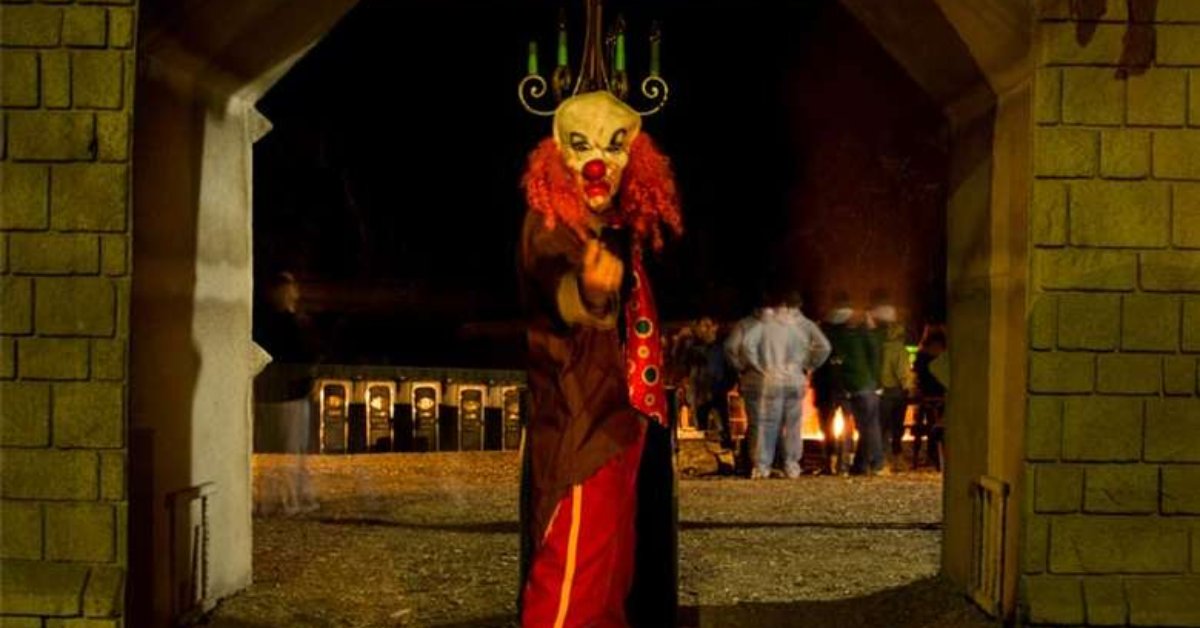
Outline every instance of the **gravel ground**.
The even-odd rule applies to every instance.
[[[512,626],[518,566],[516,506],[517,462],[513,453],[311,456],[305,461],[319,509],[289,516],[279,512],[280,488],[297,459],[288,456],[257,455],[254,462],[256,498],[261,514],[254,521],[254,586],[221,604],[209,619],[209,625],[230,628],[392,626]],[[941,483],[938,474],[916,473],[876,479],[806,478],[795,480],[690,479],[681,481],[680,599],[683,624],[702,626],[895,626],[899,628],[939,628],[987,626],[978,614],[935,577],[940,553]]]

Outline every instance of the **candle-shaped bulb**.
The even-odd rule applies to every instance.
[[[652,23],[649,40],[650,40],[650,67],[649,72],[651,76],[659,76],[661,68],[661,28],[658,22],[656,21]]]
[[[558,20],[557,60],[557,65],[561,67],[568,65],[567,30],[567,19],[565,9],[560,9]]]
[[[538,75],[538,58],[537,41],[530,41],[528,45],[527,75]]]
[[[618,15],[615,25],[615,48],[614,69],[618,72],[624,72],[626,68],[625,41],[625,23],[622,15]]]

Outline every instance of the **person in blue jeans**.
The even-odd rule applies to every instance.
[[[829,318],[832,323],[826,333],[833,347],[833,352],[841,358],[840,388],[849,399],[849,405],[854,416],[859,438],[851,474],[886,474],[880,419],[879,381],[877,376],[880,351],[877,336],[868,327],[863,313],[850,305],[848,298],[842,297]]]
[[[751,451],[754,463],[751,478],[769,478],[781,430],[795,431],[799,429],[804,371],[807,360],[807,346],[789,313],[783,307],[768,307],[762,309],[756,318],[745,322],[741,331],[740,346],[736,348],[739,360],[744,367],[741,388],[749,416]],[[798,477],[800,473],[799,461],[802,443],[799,439],[785,439],[785,472],[790,477]]]

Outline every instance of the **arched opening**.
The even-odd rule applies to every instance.
[[[858,165],[890,163],[862,149],[896,146],[901,161],[918,152],[916,138],[943,137],[934,152],[944,172],[942,204],[946,215],[945,249],[918,270],[887,281],[916,287],[948,283],[945,301],[924,300],[909,307],[948,315],[953,347],[987,347],[954,362],[954,380],[964,393],[951,412],[972,429],[950,430],[950,447],[962,454],[949,461],[945,484],[945,547],[941,569],[965,589],[970,577],[974,530],[972,487],[979,476],[994,475],[1016,486],[1019,433],[1000,429],[1009,411],[1003,401],[1021,375],[1023,352],[1003,353],[1019,342],[1023,325],[1023,281],[1008,273],[1024,273],[1022,206],[1026,188],[1021,149],[1027,145],[1028,89],[993,78],[991,63],[1007,73],[1016,60],[1001,61],[972,27],[996,15],[983,8],[976,12],[949,2],[911,2],[902,28],[898,14],[846,3],[813,3],[843,21],[844,32],[857,31],[861,45],[874,47],[875,64],[892,64],[883,80],[859,76],[858,94],[870,99],[873,88],[916,105],[908,112],[860,101],[855,111],[870,123],[841,129],[863,140],[836,159],[820,164],[820,153],[797,150],[806,144],[833,147],[834,137],[807,136],[838,110],[810,107],[805,88],[818,81],[806,72],[853,71],[862,51],[829,59],[830,50],[816,45],[830,34],[796,29],[798,56],[811,65],[773,56],[780,50],[767,44],[793,34],[786,20],[813,25],[812,7],[692,7],[676,2],[626,9],[631,23],[646,24],[633,13],[662,16],[667,25],[703,19],[730,32],[771,32],[754,49],[729,52],[694,39],[710,29],[681,30],[670,38],[701,55],[678,58],[676,101],[650,128],[671,152],[672,145],[699,146],[706,133],[721,137],[724,148],[716,158],[674,153],[686,194],[707,199],[712,210],[688,216],[693,239],[685,240],[656,271],[659,284],[686,286],[666,293],[664,308],[682,318],[702,314],[698,308],[715,303],[718,315],[733,317],[750,307],[756,289],[736,290],[740,277],[800,249],[796,266],[781,269],[805,277],[815,305],[836,285],[850,283],[853,275],[826,261],[848,245],[810,226],[834,215],[816,211],[841,197],[826,194],[824,187],[851,189],[849,177],[833,186],[818,185]],[[213,482],[212,542],[221,546],[222,566],[212,571],[211,600],[245,587],[250,575],[249,381],[262,361],[250,343],[254,266],[272,255],[250,245],[264,233],[250,218],[264,186],[252,189],[252,145],[269,127],[254,107],[273,85],[286,90],[290,77],[279,80],[346,9],[342,5],[317,15],[273,5],[269,10],[236,12],[234,23],[246,25],[237,37],[217,42],[174,41],[178,26],[165,26],[163,40],[150,39],[147,72],[139,85],[138,157],[143,165],[135,185],[135,269],[133,374],[134,422],[148,442],[131,439],[131,465],[141,461],[156,480],[131,507],[150,503],[156,510],[171,495]],[[453,164],[483,163],[442,206],[407,204],[396,208],[416,215],[373,213],[367,219],[325,214],[338,224],[320,231],[326,239],[349,234],[350,240],[324,250],[358,278],[366,267],[377,278],[397,262],[410,275],[397,277],[402,301],[391,304],[412,317],[374,317],[373,326],[342,322],[334,345],[362,356],[398,355],[397,360],[438,360],[447,342],[465,347],[460,325],[437,330],[436,319],[469,310],[484,322],[503,320],[516,300],[500,281],[467,284],[482,296],[468,304],[437,293],[437,284],[510,266],[511,252],[504,250],[521,211],[515,183],[523,154],[545,131],[540,121],[530,120],[509,102],[525,36],[542,33],[551,8],[538,4],[509,9],[472,4],[436,9],[431,5],[385,9],[368,2],[346,21],[379,19],[443,24],[446,46],[487,53],[459,52],[476,64],[429,70],[449,92],[456,81],[468,86],[462,93],[503,94],[496,108],[460,100],[446,107],[460,119],[457,128],[436,128],[421,115],[422,105],[437,106],[436,91],[414,84],[402,107],[374,99],[334,112],[333,117],[361,114],[360,122],[397,114],[406,119],[380,121],[399,164],[413,147],[428,152],[427,160],[443,169]],[[372,196],[368,203],[407,195],[351,179],[332,198]],[[758,256],[725,257],[723,238],[779,240]],[[373,66],[361,60],[345,78],[390,81],[408,61]],[[179,361],[187,387],[165,389],[154,375],[166,354]],[[481,325],[470,329],[475,346],[497,346],[497,334],[511,333],[511,327]],[[741,203],[765,209],[755,220],[731,222],[718,206]],[[923,56],[917,33],[955,43],[940,59]],[[475,241],[455,218],[484,212],[478,223],[495,232]],[[796,135],[783,138],[773,124],[796,109],[812,117],[790,127]],[[738,89],[775,109],[761,115],[737,107]],[[504,524],[484,521],[453,530],[460,534],[509,532]],[[334,148],[331,158],[336,163],[354,149],[318,133],[317,145]],[[476,26],[455,25],[454,10],[495,17]],[[168,547],[171,536],[160,520],[148,536],[158,549]],[[489,499],[489,490],[460,486],[437,493]],[[343,84],[327,104],[354,103],[353,80]],[[355,290],[335,274],[325,277],[326,294]],[[383,185],[387,179],[387,158],[362,171]],[[203,23],[211,14],[206,6],[201,13],[174,14],[177,23]],[[279,155],[293,148],[282,135],[266,135],[262,148],[279,141]],[[296,208],[321,196],[299,194],[301,185],[290,186]],[[896,224],[878,223],[873,236],[886,243]],[[412,534],[417,522],[405,520],[398,526],[378,525],[374,532],[400,529]],[[453,481],[436,467],[415,469],[438,482]],[[882,195],[850,196],[847,205],[869,205]],[[263,33],[289,30],[276,44],[264,45]],[[506,33],[493,24],[514,24],[533,32]],[[799,171],[811,180],[796,186],[783,185]],[[748,194],[721,184],[747,180]],[[1012,88],[1016,95],[997,104],[994,94]],[[398,349],[377,349],[400,338],[411,340]],[[879,259],[855,257],[865,267],[881,267]],[[288,123],[282,107],[278,118],[267,112],[279,128]],[[413,238],[398,232],[410,228],[431,237]],[[376,44],[376,52],[410,48]],[[269,261],[290,267],[286,253]],[[474,359],[504,361],[503,352]],[[148,9],[147,19],[173,23]],[[692,111],[690,122],[686,112],[701,102],[712,108]],[[776,186],[754,186],[755,179],[770,179]],[[929,119],[929,133],[911,132]],[[306,62],[318,63],[323,50],[317,49]],[[358,516],[364,524],[389,520]],[[471,137],[481,138],[487,147],[476,148]],[[780,71],[793,80],[777,85]],[[743,154],[774,157],[760,160],[742,158]],[[307,115],[329,113],[310,106]],[[417,306],[433,306],[421,318]],[[388,337],[396,328],[414,331]],[[413,564],[430,559],[410,554]],[[804,275],[813,265],[825,272]],[[266,265],[264,274],[285,269]],[[499,261],[481,251],[502,254]],[[372,236],[355,239],[366,228]],[[1009,599],[1016,587],[1004,587]]]

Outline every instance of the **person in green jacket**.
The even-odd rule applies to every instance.
[[[899,321],[896,309],[884,299],[869,312],[881,344],[879,382],[882,390],[881,405],[881,428],[885,441],[890,441],[893,466],[897,465],[902,451],[902,440],[909,393],[913,386],[911,366],[905,343],[906,329],[903,323]]]
[[[849,401],[859,435],[859,439],[851,474],[886,474],[880,423],[879,369],[880,349],[878,337],[868,326],[868,319],[864,312],[853,307],[847,295],[839,294],[835,299],[836,305],[827,318],[829,325],[827,336],[833,348],[833,353],[840,361],[838,389]]]

